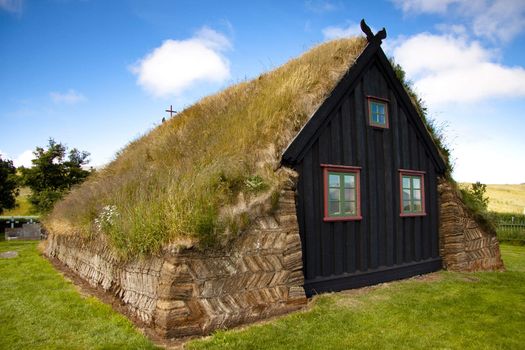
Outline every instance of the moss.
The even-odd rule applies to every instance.
[[[270,187],[269,186],[260,175],[254,175],[249,177],[244,181],[244,183],[247,190],[248,191],[254,193],[258,193],[266,190]]]

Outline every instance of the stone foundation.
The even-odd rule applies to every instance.
[[[307,302],[303,287],[302,257],[301,244],[295,212],[295,201],[293,188],[281,191],[278,208],[274,214],[261,216],[227,249],[219,251],[202,252],[189,249],[178,251],[165,251],[161,256],[124,263],[120,261],[105,244],[84,245],[80,239],[70,236],[49,236],[45,252],[48,256],[57,258],[93,286],[100,287],[118,297],[127,307],[129,312],[154,330],[161,336],[169,338],[210,333],[215,329],[251,322],[302,308]]]
[[[504,266],[500,256],[499,244],[496,233],[480,225],[476,220],[474,216],[464,204],[456,190],[451,184],[441,179],[438,189],[440,196],[440,255],[445,269],[455,271],[472,271],[503,270]]]

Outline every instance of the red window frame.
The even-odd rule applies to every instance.
[[[426,172],[424,171],[411,170],[403,169],[399,169],[399,187],[400,185],[399,191],[400,197],[399,201],[400,205],[400,217],[414,217],[425,216],[427,215],[425,205],[426,198],[425,195],[425,176]],[[421,195],[421,212],[403,212],[403,175],[414,177],[420,177]]]
[[[374,128],[385,129],[389,129],[389,99],[369,95],[368,94],[367,99],[368,121],[369,126],[373,127]],[[373,122],[372,119],[371,102],[373,102],[380,103],[385,105],[385,125],[378,124]]]
[[[324,214],[323,221],[327,222],[342,221],[354,221],[362,219],[361,210],[361,200],[360,177],[361,167],[355,166],[332,165],[330,164],[321,164],[323,171],[323,194]],[[356,205],[356,215],[346,216],[330,216],[328,208],[328,176],[330,172],[347,173],[351,173],[355,174]]]

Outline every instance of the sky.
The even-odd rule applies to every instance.
[[[430,115],[444,131],[454,159],[454,178],[459,182],[508,183],[525,183],[525,0],[416,0],[348,1],[324,0],[281,1],[45,0],[0,0],[0,154],[20,165],[30,166],[33,152],[37,146],[45,146],[49,138],[91,153],[90,165],[99,167],[112,160],[119,150],[160,123],[170,105],[179,112],[205,96],[275,68],[312,47],[325,41],[361,33],[358,23],[364,17],[374,31],[386,26],[388,35],[382,46],[386,53],[403,66],[416,91],[425,101]]]

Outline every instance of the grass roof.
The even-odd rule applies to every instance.
[[[44,221],[52,234],[79,235],[87,239],[104,238],[123,255],[130,256],[154,253],[168,243],[207,246],[227,241],[249,223],[249,203],[270,197],[277,192],[288,176],[277,170],[282,151],[329,94],[366,45],[366,41],[362,36],[323,43],[280,67],[253,80],[237,84],[201,100],[130,144],[118,153],[115,160],[65,197]]]

